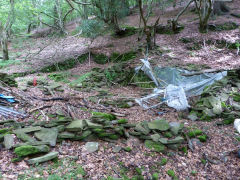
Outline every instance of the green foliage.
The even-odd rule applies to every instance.
[[[199,135],[202,135],[203,133],[203,131],[199,129],[195,129],[197,130],[193,130],[189,132],[188,131],[188,136],[189,138],[193,138]]]
[[[167,164],[168,160],[166,158],[162,158],[160,164],[161,166],[165,166]]]
[[[69,82],[67,79],[70,75],[69,73],[65,73],[61,72],[63,73],[57,73],[49,74],[48,77],[52,80],[56,81],[57,82],[61,82],[59,81],[64,82],[66,83]]]
[[[83,20],[80,26],[81,27],[79,27],[82,32],[82,35],[85,37],[91,38],[93,39],[102,34],[103,34],[105,29],[104,28],[104,23],[95,19],[90,19],[92,20]]]
[[[172,170],[168,170],[167,173],[169,176],[173,178],[174,176],[175,178],[175,172]]]

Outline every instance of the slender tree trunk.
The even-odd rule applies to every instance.
[[[2,32],[2,42],[3,56],[3,60],[9,60],[8,46],[8,42],[7,33],[6,32]]]
[[[83,5],[83,19],[86,19],[84,20],[88,19],[88,5]],[[83,0],[83,3],[87,3],[87,0]]]
[[[55,0],[56,7],[58,18],[58,26],[61,34],[64,34],[65,32],[64,25],[62,17],[62,13],[61,9],[60,0]]]

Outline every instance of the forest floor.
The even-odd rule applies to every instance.
[[[11,161],[15,156],[13,152],[0,147],[0,179],[103,179],[111,177],[122,178],[132,177],[139,174],[138,167],[145,179],[151,179],[152,173],[157,173],[160,179],[173,179],[167,172],[172,169],[175,173],[175,178],[182,179],[239,179],[240,161],[235,154],[228,154],[226,162],[213,163],[203,158],[206,153],[210,159],[219,159],[222,153],[236,150],[240,146],[239,137],[232,124],[220,126],[215,124],[222,120],[218,118],[213,119],[209,122],[188,120],[185,114],[165,106],[152,110],[145,110],[134,102],[131,108],[103,107],[99,102],[105,99],[114,100],[121,98],[132,100],[150,94],[152,90],[131,85],[123,86],[116,84],[80,91],[71,87],[69,83],[96,68],[105,69],[115,63],[109,63],[101,65],[90,59],[71,68],[63,71],[44,73],[39,70],[52,64],[57,64],[67,59],[73,59],[89,52],[89,45],[92,53],[99,54],[104,54],[109,57],[112,53],[117,52],[121,54],[131,51],[138,52],[133,60],[129,63],[131,67],[136,67],[141,64],[139,59],[144,57],[142,53],[137,51],[143,49],[143,40],[137,41],[138,34],[121,38],[117,38],[108,34],[97,38],[91,43],[90,39],[74,35],[70,35],[62,38],[56,37],[13,39],[10,45],[10,55],[19,61],[8,61],[13,64],[4,64],[0,72],[9,74],[20,73],[28,73],[16,80],[23,86],[24,82],[43,79],[49,83],[54,83],[56,75],[63,74],[61,81],[57,82],[64,91],[62,92],[54,91],[52,95],[44,95],[43,90],[38,86],[28,86],[20,88],[10,88],[16,93],[26,97],[50,98],[55,97],[78,97],[78,99],[72,99],[68,102],[58,101],[47,102],[36,99],[27,99],[32,105],[24,105],[24,102],[16,103],[14,109],[23,111],[28,113],[36,107],[50,106],[42,110],[43,115],[38,118],[39,114],[33,113],[26,119],[15,119],[19,122],[38,121],[45,120],[47,114],[53,114],[59,110],[68,112],[68,104],[82,105],[87,102],[88,106],[84,108],[73,108],[73,113],[76,119],[87,119],[91,117],[91,112],[99,109],[103,112],[122,114],[131,123],[137,123],[145,120],[150,121],[163,118],[170,122],[178,121],[188,128],[197,128],[203,130],[208,137],[207,142],[196,144],[193,152],[189,148],[186,154],[181,151],[169,150],[165,153],[154,152],[145,147],[144,143],[136,138],[120,139],[116,143],[99,140],[99,148],[98,152],[86,154],[83,148],[86,142],[65,140],[58,144],[51,150],[59,152],[58,161],[50,161],[42,164],[31,166],[26,163],[27,158],[20,162],[12,163]],[[240,55],[236,55],[238,50],[220,46],[218,41],[233,43],[240,39],[239,29],[218,31],[216,32],[210,31],[206,34],[199,34],[197,15],[189,10],[180,19],[180,23],[186,27],[178,34],[157,34],[156,39],[157,48],[149,53],[150,62],[155,65],[185,68],[191,70],[212,69],[232,69],[240,66]],[[228,15],[212,18],[209,23],[216,24],[230,22],[240,23],[239,19]],[[139,17],[134,13],[123,20],[124,25],[138,27]],[[179,10],[170,9],[160,18],[160,23],[166,24],[168,20],[176,15]],[[131,147],[132,151],[112,152],[115,146]],[[239,8],[240,2],[229,3],[233,12],[240,14]],[[156,12],[150,18],[150,23],[154,21],[161,12]],[[182,38],[191,39],[191,43],[183,43]],[[69,34],[76,28],[69,25]],[[98,96],[103,91],[107,93],[106,97]],[[163,158],[167,159],[167,164],[162,164]],[[90,100],[93,96],[97,98],[95,102]],[[34,69],[38,72],[31,73]],[[68,83],[62,82],[63,78]],[[164,112],[161,116],[158,112]],[[209,39],[212,43],[208,44]]]

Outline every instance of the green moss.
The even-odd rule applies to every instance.
[[[149,140],[145,140],[145,146],[150,149],[157,152],[164,152],[165,150],[165,146],[163,144]]]
[[[153,173],[152,178],[152,180],[159,180],[159,176],[158,173]]]
[[[143,72],[141,71],[139,72],[135,75],[133,79],[133,83],[137,86],[143,88],[155,88],[156,86],[154,82],[152,82],[152,80]]]
[[[111,121],[116,119],[116,116],[112,114],[106,113],[96,112],[92,112],[92,115],[103,119]]]
[[[232,22],[226,22],[222,24],[210,25],[209,24],[208,29],[211,31],[218,31],[229,30],[233,30],[238,28],[238,25],[236,23]]]
[[[137,53],[135,51],[131,51],[123,54],[120,54],[116,52],[111,55],[110,60],[112,62],[125,62],[133,59],[136,58]]]
[[[181,152],[182,150],[185,155],[186,153],[187,155],[188,151],[187,147],[182,147],[181,150]]]
[[[203,133],[203,131],[199,129],[198,129],[188,132],[188,136],[189,138],[193,138],[199,135],[202,135]]]
[[[192,176],[196,176],[197,175],[197,171],[194,171],[194,169],[191,173]]]
[[[70,81],[66,79],[71,75],[69,73],[65,73],[61,72],[63,73],[57,73],[49,74],[48,77],[49,78],[52,80],[53,80],[57,82],[61,82],[59,81],[67,83]]]
[[[115,140],[119,139],[119,136],[115,134],[109,134],[107,137],[110,139]]]
[[[19,157],[24,157],[26,156],[35,154],[45,152],[49,152],[50,150],[50,148],[48,146],[44,145],[40,146],[36,146],[26,145],[27,146],[23,146],[15,148],[14,153]]]
[[[142,170],[141,169],[137,167],[136,169],[135,169],[138,175],[142,175]]]
[[[233,96],[233,100],[237,102],[240,102],[240,94],[236,93],[234,93]]]
[[[201,159],[201,163],[205,165],[207,162],[207,160],[205,159]]]
[[[198,136],[198,139],[202,142],[206,142],[207,140],[207,135],[201,135],[203,136]]]
[[[0,73],[0,80],[6,84],[11,87],[17,87],[18,86],[17,83],[12,75],[9,75],[5,73]],[[3,85],[4,87],[4,84]]]
[[[92,55],[94,62],[96,62],[98,64],[105,64],[109,62],[110,61],[109,57],[105,56],[107,55],[101,54],[92,54]]]
[[[87,61],[88,55],[89,54],[85,54],[83,55],[82,55],[75,59],[69,59],[62,62],[57,63],[57,65],[54,64],[43,68],[42,67],[41,72],[45,73],[58,71],[62,71],[70,69],[74,67],[79,63],[81,63],[85,62],[86,59]]]
[[[182,43],[186,43],[185,44],[194,42],[194,38],[187,37],[183,37],[178,40],[181,41]]]
[[[0,134],[5,134],[9,132],[9,129],[5,128],[4,129],[0,129]]]
[[[164,137],[168,138],[172,138],[173,136],[171,132],[165,132],[164,135]]]
[[[175,176],[175,172],[172,170],[168,170],[167,173],[170,177],[174,178]]]
[[[91,130],[95,133],[101,133],[106,132],[102,129],[93,129]]]
[[[122,149],[124,149],[124,151],[129,152],[133,151],[132,150],[130,147],[126,147]]]
[[[138,29],[134,27],[130,26],[125,26],[121,27],[122,30],[116,34],[117,33],[113,34],[114,37],[121,38],[131,36],[137,33],[138,31]]]
[[[119,119],[118,122],[118,124],[124,124],[128,123],[128,120],[126,119]]]
[[[86,176],[87,174],[83,168],[82,166],[78,166],[77,170],[76,168],[76,173],[83,176]]]
[[[236,140],[240,142],[240,136],[235,138],[237,139]]]
[[[162,158],[160,164],[161,166],[165,166],[167,164],[168,160],[166,158]]]

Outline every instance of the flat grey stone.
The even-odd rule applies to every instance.
[[[3,143],[6,149],[11,149],[14,145],[14,138],[12,134],[6,134],[4,137],[4,142]]]
[[[53,128],[47,129],[49,128],[43,128],[42,130],[34,133],[34,136],[38,139],[45,142],[49,142],[50,146],[55,146],[56,144],[58,133],[58,132],[57,128]]]
[[[57,157],[58,157],[58,152],[51,152],[43,156],[36,158],[30,159],[26,162],[28,162],[28,164],[32,165],[30,164],[35,164],[45,162],[53,159]]]
[[[87,151],[85,152],[92,153],[98,150],[99,146],[99,143],[95,142],[87,142],[84,147],[84,149]]]
[[[165,131],[169,129],[170,128],[169,124],[166,120],[162,119],[160,120],[156,120],[148,123],[148,125],[149,129],[154,130]]]
[[[17,129],[13,131],[14,134],[19,133],[29,133],[37,131],[40,131],[42,128],[40,126],[36,126],[34,127],[30,127]]]

